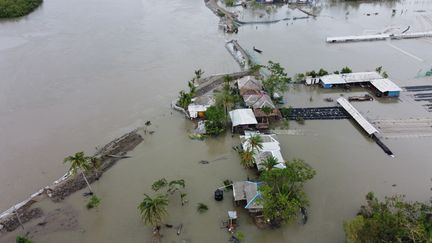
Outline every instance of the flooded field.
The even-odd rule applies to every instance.
[[[417,31],[431,30],[432,6],[431,1],[406,1],[376,4],[371,3],[347,4],[330,1],[317,3],[317,18],[291,20],[269,25],[243,25],[236,36],[227,35],[217,28],[218,19],[201,0],[160,2],[128,0],[124,1],[58,1],[46,0],[40,9],[23,19],[0,22],[0,167],[0,212],[61,176],[68,168],[62,164],[63,157],[78,151],[93,152],[95,148],[151,119],[154,135],[145,135],[144,140],[131,154],[132,158],[120,161],[93,186],[102,201],[100,208],[88,212],[81,192],[76,193],[61,203],[40,202],[40,206],[47,212],[57,208],[71,208],[78,225],[67,230],[57,230],[31,235],[39,242],[147,242],[152,230],[143,225],[138,214],[137,206],[145,193],[149,193],[151,183],[161,177],[186,180],[189,203],[181,208],[179,199],[170,204],[167,223],[175,225],[183,224],[183,233],[178,237],[174,229],[163,229],[163,242],[180,242],[184,239],[193,242],[226,242],[230,236],[220,225],[228,210],[233,209],[232,196],[226,192],[224,202],[215,202],[211,196],[224,179],[241,180],[254,175],[241,167],[237,153],[230,148],[239,143],[238,137],[230,135],[204,141],[192,141],[187,135],[194,125],[169,108],[170,103],[193,75],[193,70],[201,68],[208,74],[238,71],[239,67],[224,47],[225,40],[233,37],[261,63],[271,60],[281,63],[290,75],[322,67],[329,70],[336,70],[348,65],[355,71],[368,71],[382,65],[393,81],[401,86],[432,83],[432,78],[415,79],[417,75],[432,66],[432,39],[401,40],[327,45],[324,38],[331,36],[363,34],[371,30],[383,30],[391,26],[410,27]],[[354,216],[368,191],[374,191],[380,196],[402,193],[410,200],[427,201],[430,197],[432,163],[428,151],[432,144],[432,137],[415,138],[391,137],[383,140],[395,152],[396,158],[389,157],[350,120],[335,121],[307,121],[304,126],[291,121],[289,131],[277,129],[283,155],[287,159],[302,158],[317,170],[317,176],[305,186],[310,199],[309,220],[305,226],[295,223],[277,230],[258,230],[244,211],[240,210],[240,230],[246,234],[246,242],[344,242],[342,222]],[[428,112],[405,91],[397,101],[378,100],[354,104],[369,120],[388,119],[432,118],[432,113]],[[284,95],[288,106],[298,107],[329,106],[323,98],[365,94],[365,90],[355,89],[349,93],[295,85]],[[302,15],[297,11],[282,7],[269,20]],[[196,213],[196,206],[200,201],[209,205],[209,211],[203,214]],[[241,16],[245,21],[262,19],[251,11]],[[253,45],[264,51],[262,55],[252,52]],[[0,240],[8,243],[14,236],[10,235]],[[198,164],[201,159],[211,161],[206,165]],[[392,17],[392,9],[397,9],[397,14]],[[380,13],[369,17],[366,13]]]

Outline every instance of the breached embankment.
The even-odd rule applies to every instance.
[[[48,198],[55,202],[61,201],[73,193],[86,187],[86,183],[80,174],[74,175],[67,173],[52,184],[39,190],[39,191],[33,194],[27,199],[17,204],[0,214],[0,234],[13,231],[23,224],[33,219],[41,217],[44,213],[40,208],[32,208],[33,204],[41,200]],[[128,152],[134,149],[137,145],[143,141],[143,137],[138,132],[139,128],[132,131],[110,142],[96,152],[94,156],[100,159],[101,163],[98,170],[91,171],[86,173],[87,178],[90,184],[101,177],[104,172],[110,168]]]

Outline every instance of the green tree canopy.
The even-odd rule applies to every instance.
[[[287,73],[285,73],[284,69],[279,63],[275,63],[271,61],[269,61],[267,66],[265,67],[270,71],[270,75],[264,80],[263,81],[263,86],[264,88],[270,95],[273,99],[275,92],[285,93],[288,89],[288,84],[289,84],[291,80],[287,75]]]
[[[205,123],[206,133],[210,135],[216,136],[224,132],[226,127],[226,116],[223,108],[222,107],[214,106],[210,106],[206,111],[205,116],[206,114],[206,119]]]
[[[384,201],[379,201],[373,193],[369,192],[366,197],[367,204],[361,207],[359,214],[352,220],[344,223],[344,229],[348,243],[367,242],[432,242],[432,203],[408,202],[404,200],[404,196],[398,195],[390,197],[385,197]]]
[[[275,168],[270,170],[265,171],[260,175],[260,180],[264,184],[258,188],[261,192],[262,196],[260,200],[263,206],[263,215],[270,220],[271,224],[278,226],[284,222],[289,223],[296,219],[301,208],[308,206],[308,200],[303,188],[305,182],[312,179],[316,174],[315,170],[305,163],[303,160],[296,159],[286,163],[286,168],[282,169]]]
[[[187,109],[189,105],[192,101],[192,95],[189,93],[187,93],[183,90],[182,89],[179,93],[178,101],[177,105],[183,108],[183,109]]]

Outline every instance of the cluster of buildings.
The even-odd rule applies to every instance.
[[[229,114],[231,120],[233,132],[242,132],[248,130],[264,130],[269,128],[270,121],[271,122],[282,118],[280,111],[273,102],[271,98],[263,89],[262,82],[254,77],[252,76],[245,76],[235,81],[235,84],[238,91],[243,100],[244,108],[232,110]],[[215,105],[215,100],[212,93],[206,93],[208,94],[193,98],[192,101],[187,110],[188,114],[191,119],[205,119],[205,111],[211,106]]]
[[[314,78],[307,78],[305,83],[310,85],[315,84],[320,84],[323,88],[328,89],[335,87],[358,86],[366,87],[370,88],[375,95],[379,97],[398,97],[402,89],[397,85],[389,79],[382,77],[382,75],[376,72],[354,72],[356,73],[336,74],[332,74]]]
[[[255,130],[253,129],[263,130],[268,129],[270,122],[280,119],[282,117],[280,112],[273,102],[271,98],[263,89],[262,82],[254,77],[252,76],[246,76],[237,80],[236,83],[239,93],[242,97],[246,108],[233,110],[229,113],[232,123],[232,129],[233,131],[241,132],[247,130]]]

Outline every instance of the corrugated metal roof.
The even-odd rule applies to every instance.
[[[379,73],[375,72],[353,72],[355,73],[351,73],[341,74],[347,83],[366,82],[368,82],[377,79],[382,79],[382,77]]]
[[[341,75],[333,74],[329,75],[327,75],[320,77],[321,82],[323,82],[325,84],[342,84],[346,83],[345,79],[342,78]]]
[[[254,108],[261,108],[266,107],[275,108],[275,106],[272,101],[270,97],[270,96],[265,93],[260,93],[262,94],[243,95],[244,102],[245,102],[247,106]]]
[[[256,77],[250,76],[246,76],[237,80],[238,88],[241,89],[247,89],[258,90],[262,90],[262,86],[261,81],[260,81],[254,78]]]
[[[347,111],[362,128],[370,135],[374,134],[375,133],[379,133],[378,130],[369,123],[346,99],[342,97],[341,97],[337,99],[337,102]]]
[[[230,111],[229,114],[232,122],[232,126],[235,127],[239,125],[251,125],[258,124],[253,112],[252,109],[238,109],[236,110]]]
[[[378,79],[371,81],[371,84],[381,92],[394,91],[402,91],[402,89],[389,79]]]

